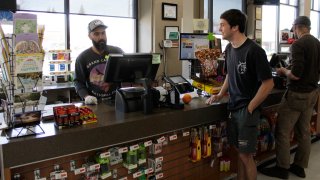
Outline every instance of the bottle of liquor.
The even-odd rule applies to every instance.
[[[195,142],[196,146],[196,161],[200,161],[201,159],[201,143],[200,136],[198,133],[196,136],[196,144]]]

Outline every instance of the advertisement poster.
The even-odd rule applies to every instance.
[[[208,49],[210,45],[209,42],[207,35],[208,34],[185,34],[181,33],[180,36],[181,41],[180,48],[180,59],[196,59],[195,54],[196,51],[203,49]]]

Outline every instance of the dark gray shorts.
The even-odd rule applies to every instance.
[[[257,140],[258,132],[258,125],[260,117],[260,110],[254,110],[252,114],[248,113],[247,106],[244,107],[234,111],[231,111],[229,117],[227,121],[227,130],[228,142],[232,145],[233,145],[238,149],[240,153],[255,153],[256,151]]]

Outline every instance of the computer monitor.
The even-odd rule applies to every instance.
[[[159,64],[152,64],[153,56],[152,54],[147,54],[136,53],[132,54],[113,54],[109,55],[109,58],[106,65],[104,77],[105,82],[115,83],[130,82],[142,83],[144,88],[142,91],[141,87],[120,88],[116,90],[115,99],[115,104],[116,110],[123,112],[127,112],[134,111],[138,109],[142,106],[145,114],[148,114],[152,112],[153,104],[153,96],[151,92],[151,85],[156,75]]]
[[[254,0],[253,3],[255,5],[279,5],[280,1],[281,0]]]
[[[206,33],[197,34],[195,33],[180,33],[180,42],[179,46],[180,48],[179,59],[182,60],[193,60],[197,59],[195,55],[195,52],[202,49],[206,49],[210,48],[210,42],[208,38],[208,34]]]
[[[152,65],[152,54],[137,53],[133,53],[131,54],[110,54],[106,65],[104,77],[104,81],[107,82],[121,83],[124,82],[135,82],[140,79],[145,78],[147,78],[152,81],[154,80],[158,69],[159,64]]]

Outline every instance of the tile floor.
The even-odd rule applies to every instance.
[[[310,157],[309,162],[309,167],[305,169],[306,174],[306,178],[300,178],[291,173],[290,172],[289,179],[290,180],[302,180],[300,179],[309,180],[320,180],[320,142],[318,139],[318,141],[312,144]],[[258,173],[258,175],[257,179],[260,180],[274,180],[277,178],[274,178],[268,177],[262,174]],[[274,163],[273,165],[270,166],[274,166]]]

